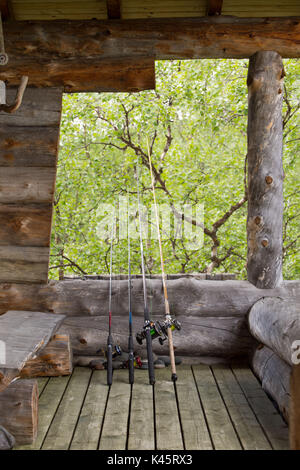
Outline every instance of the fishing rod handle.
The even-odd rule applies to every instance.
[[[112,340],[111,336],[108,337],[107,348],[107,384],[108,386],[112,385],[113,367],[113,351]]]
[[[155,383],[155,378],[154,363],[152,345],[152,340],[150,331],[150,327],[146,327],[146,337],[147,353],[148,363],[149,383],[152,385],[156,384]]]
[[[134,360],[133,341],[133,337],[131,336],[129,336],[128,345],[128,352],[129,350],[128,359],[129,378],[129,384],[133,384],[134,382]]]
[[[171,378],[173,382],[176,382],[177,381],[177,377],[175,361],[174,347],[173,342],[173,338],[172,331],[171,327],[168,327],[168,335],[169,351],[171,367],[172,374]]]

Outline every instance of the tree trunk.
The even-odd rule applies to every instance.
[[[12,434],[16,440],[16,445],[32,444],[36,437],[38,424],[38,388],[36,380],[18,380],[10,385],[6,390],[0,393],[0,424]]]
[[[282,228],[283,206],[283,180],[284,176],[282,164],[282,106],[284,70],[281,57],[277,52],[267,51],[259,51],[250,58],[247,83],[249,96],[248,119],[248,217],[247,222],[248,254],[247,269],[249,281],[259,288],[274,288],[282,282]]]
[[[288,364],[293,365],[293,358],[294,350],[300,339],[300,314],[299,301],[293,301],[288,299],[284,299],[276,297],[263,298],[256,302],[250,311],[248,319],[249,327],[251,333],[257,340],[270,348]]]
[[[56,334],[37,357],[28,361],[21,372],[21,378],[32,378],[44,376],[59,376],[70,375],[72,372],[72,351],[69,336]]]
[[[272,398],[277,404],[279,409],[288,423],[289,419],[290,389],[290,383],[291,367],[279,357],[270,349],[265,346],[256,349],[251,360],[251,365],[255,374],[262,383],[262,387]]]

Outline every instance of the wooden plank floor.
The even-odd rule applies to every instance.
[[[252,450],[289,449],[287,426],[249,368],[223,365],[213,366],[178,366],[178,381],[175,387],[170,380],[170,372],[169,368],[156,370],[156,383],[154,387],[149,385],[147,371],[135,370],[135,382],[133,386],[128,385],[128,370],[115,370],[113,384],[110,388],[106,386],[106,371],[91,371],[85,368],[75,368],[72,376],[46,379],[39,379],[39,435],[33,446],[18,447],[22,450],[30,449],[65,450],[69,449],[96,450],[208,450],[215,449]]]

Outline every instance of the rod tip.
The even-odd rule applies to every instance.
[[[177,374],[173,373],[172,376],[172,381],[175,382],[176,382],[178,377],[177,378]]]

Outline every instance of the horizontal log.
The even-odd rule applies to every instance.
[[[183,314],[176,317],[182,323],[182,330],[174,332],[173,337],[174,345],[177,355],[230,357],[245,356],[249,354],[255,342],[247,330],[247,326],[244,318],[230,317],[213,317],[187,316]],[[77,355],[83,355],[92,356],[100,353],[106,349],[108,330],[108,315],[92,317],[67,317],[58,333],[70,335],[73,353]],[[121,316],[113,316],[112,327],[115,344],[119,344],[124,351],[128,351],[128,318],[125,314]],[[162,347],[156,339],[153,343],[153,351],[159,355],[168,355],[168,347],[167,340]],[[133,331],[137,333],[143,326],[143,317],[133,317]],[[141,346],[134,340],[134,348],[138,355],[146,355],[145,345]],[[162,316],[153,315],[152,320],[162,320]]]
[[[167,284],[171,310],[174,315],[219,317],[226,316],[246,316],[253,304],[264,296],[279,296],[283,298],[294,297],[300,299],[300,281],[285,281],[281,286],[274,289],[258,289],[246,281],[204,281],[186,278],[181,278],[174,280],[168,280]],[[108,281],[77,281],[51,281],[46,285],[36,285],[9,283],[5,282],[0,283],[0,314],[10,309],[20,310],[45,311],[73,316],[98,316],[107,314],[109,285]],[[127,315],[128,307],[128,285],[127,280],[113,282],[112,296],[112,307],[114,315]],[[147,280],[149,302],[152,304],[152,311],[159,315],[164,315],[164,301],[161,280]],[[134,279],[132,283],[133,311],[135,316],[143,317],[143,302],[142,279]]]
[[[10,385],[6,390],[0,393],[0,424],[12,434],[16,441],[16,445],[32,444],[37,435],[38,423],[38,388],[36,380],[18,380]]]
[[[0,204],[0,245],[30,246],[33,247],[47,247],[50,243],[50,237],[52,218],[52,205],[48,204],[25,205],[5,204]]]
[[[145,57],[147,58],[139,57],[139,59],[134,58],[118,59],[112,59],[99,62],[95,59],[93,63],[88,59],[80,59],[72,64],[67,60],[58,62],[57,60],[45,65],[38,63],[26,67],[26,72],[30,78],[30,85],[37,87],[63,87],[63,91],[68,92],[137,92],[155,88],[155,63],[153,58]],[[15,85],[17,81],[14,76],[22,75],[23,66],[15,68],[15,75],[10,74],[9,83]]]
[[[58,128],[48,126],[32,126],[20,127],[1,126],[0,133],[0,166],[15,167],[55,167],[57,159],[57,151],[59,132]],[[23,125],[28,121],[24,119]]]
[[[14,282],[43,283],[47,282],[48,277],[49,247],[13,246],[0,246],[0,282]]]
[[[299,17],[287,18],[258,18],[207,17],[203,18],[154,19],[101,21],[94,20],[80,21],[62,21],[14,22],[4,24],[5,46],[10,59],[8,64],[1,69],[0,79],[16,85],[21,75],[29,75],[32,84],[36,86],[60,86],[69,87],[69,91],[90,91],[90,84],[103,86],[103,79],[101,73],[101,60],[108,66],[110,61],[136,60],[136,64],[141,58],[162,59],[231,58],[243,58],[251,56],[258,50],[275,50],[283,57],[300,57],[300,21]],[[109,72],[104,74],[107,87],[113,78]],[[106,76],[110,77],[107,83]]]
[[[40,354],[36,357],[27,361],[25,366],[21,372],[21,378],[32,378],[45,376],[49,377],[69,375],[72,373],[72,350],[69,336],[67,335],[55,334]]]
[[[272,398],[277,404],[279,409],[287,422],[289,418],[290,388],[291,367],[269,348],[265,346],[256,349],[251,360],[251,366],[255,374],[262,383],[263,388]]]
[[[56,168],[32,167],[2,167],[0,173],[0,203],[52,203],[54,191],[56,172]]]
[[[28,86],[25,91],[22,102],[22,106],[16,112],[11,114],[3,113],[0,114],[0,128],[9,126],[10,132],[7,137],[10,138],[14,138],[14,131],[11,127],[20,127],[24,130],[24,126],[29,127],[54,127],[57,131],[57,139],[58,135],[60,122],[62,101],[62,89],[58,88],[38,89]],[[15,99],[16,88],[9,88],[7,91],[7,102],[11,102]],[[11,81],[9,84],[12,85]]]
[[[293,355],[295,347],[299,345],[300,337],[300,308],[299,299],[293,300],[288,298],[284,299],[280,297],[273,297],[263,298],[254,304],[250,311],[248,320],[250,332],[257,340],[270,348],[287,363],[293,365]]]

